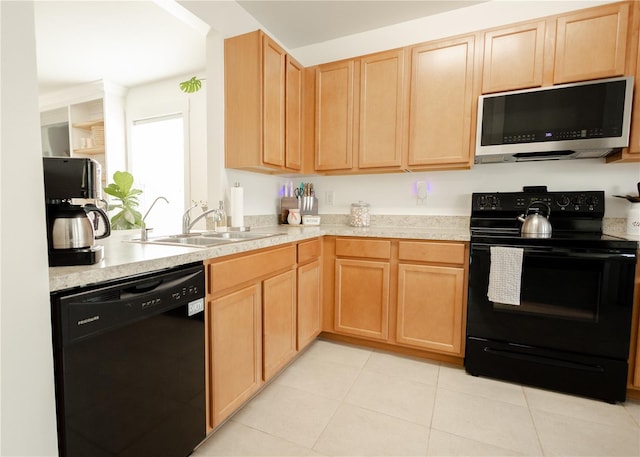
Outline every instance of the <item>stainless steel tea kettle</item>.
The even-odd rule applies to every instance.
[[[551,210],[549,205],[541,201],[533,201],[527,208],[524,214],[517,217],[517,219],[523,223],[521,229],[521,236],[529,238],[550,238],[552,233],[552,227],[549,219]],[[546,209],[546,216],[540,214],[541,209]],[[540,208],[541,205],[544,208]]]

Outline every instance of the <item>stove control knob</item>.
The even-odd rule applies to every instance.
[[[577,195],[579,196],[575,196],[572,200],[572,203],[577,207],[583,204],[584,202],[584,196],[580,195]]]
[[[559,206],[564,208],[565,207],[570,204],[570,199],[565,195],[563,195],[559,197],[556,202],[558,205]]]
[[[586,198],[586,204],[592,207],[596,205],[597,204],[597,200],[595,197],[591,196],[590,196]]]
[[[483,195],[479,197],[478,202],[478,203],[480,207],[484,207],[487,204],[486,197]]]
[[[492,197],[491,198],[491,205],[492,207],[496,207],[499,206],[499,201],[498,197],[494,196]]]

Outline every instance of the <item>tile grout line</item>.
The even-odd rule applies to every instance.
[[[335,417],[337,413],[340,408],[345,403],[344,401],[355,384],[362,374],[363,370],[370,358],[373,353],[373,349],[369,354],[364,363],[361,367],[358,367],[359,372],[358,374],[345,394],[340,400],[335,410],[310,448],[312,452],[317,452],[315,447],[320,439],[327,429],[329,425]]]
[[[431,416],[429,422],[427,436],[426,456],[428,457],[430,454],[430,449],[431,435],[433,428],[433,423],[435,412],[438,392],[440,385],[440,377],[441,373],[442,363],[438,363],[438,366],[435,387],[434,389],[433,404],[431,412]]]
[[[543,457],[546,455],[545,452],[537,425],[532,412],[532,407],[529,401],[529,399],[526,391],[522,385],[520,385],[524,397],[528,412],[532,422],[538,444]]]

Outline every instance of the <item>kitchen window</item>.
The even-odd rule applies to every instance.
[[[147,226],[154,229],[154,235],[160,234],[179,233],[181,229],[181,219],[185,203],[185,191],[187,187],[185,168],[187,151],[185,145],[185,122],[182,112],[144,119],[134,120],[131,129],[130,170],[134,177],[134,187],[141,189],[143,192],[139,199],[140,203],[139,211],[144,214],[157,196],[164,196],[171,203],[158,205],[148,216],[145,222]]]

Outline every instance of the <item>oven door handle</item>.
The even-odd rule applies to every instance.
[[[523,248],[525,255],[534,255],[538,254],[549,255],[565,256],[578,259],[605,260],[621,260],[635,263],[637,258],[637,253],[621,252],[576,252],[563,248],[546,248],[519,246],[506,246],[504,247]],[[471,252],[473,255],[473,251],[490,251],[491,245],[486,245],[472,244],[471,248]]]

